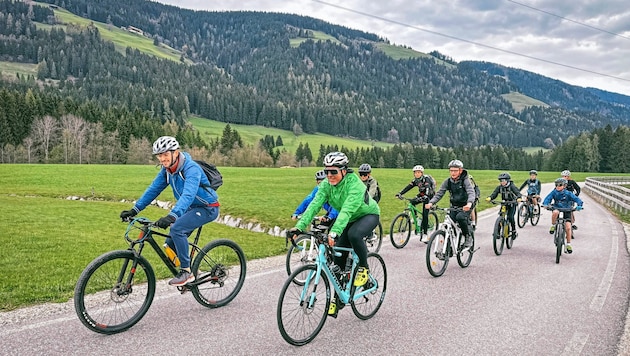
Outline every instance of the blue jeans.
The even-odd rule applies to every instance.
[[[166,243],[175,250],[179,259],[181,264],[180,268],[190,268],[190,256],[189,251],[188,238],[193,231],[197,228],[216,219],[219,213],[219,207],[195,207],[189,209],[186,213],[177,219],[170,227],[170,238],[166,238]]]

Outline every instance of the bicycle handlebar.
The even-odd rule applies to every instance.
[[[512,204],[516,204],[519,202],[517,201],[509,201],[503,200],[499,201],[491,200],[490,202],[493,204],[499,204],[503,205]]]
[[[550,211],[557,210],[560,212],[572,212],[577,210],[577,208],[576,206],[569,208],[559,208],[552,206],[543,206],[545,209]]]

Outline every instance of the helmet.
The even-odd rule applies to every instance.
[[[555,183],[556,186],[561,186],[559,185],[566,186],[567,184],[567,180],[563,178],[557,178],[554,183]]]
[[[152,151],[154,155],[160,154],[168,151],[172,151],[176,150],[180,148],[179,144],[175,138],[171,136],[160,136],[153,144]]]
[[[537,175],[537,171],[535,170],[530,170],[529,174],[532,175],[532,174]]]
[[[363,164],[361,164],[358,170],[359,173],[370,173],[371,171],[371,166],[369,164],[365,163]]]
[[[315,179],[318,180],[322,180],[326,179],[326,172],[325,174],[324,170],[320,170],[315,173]]]
[[[424,167],[421,165],[415,165],[412,169],[415,173],[415,171],[419,171],[424,172]]]
[[[325,166],[346,167],[347,167],[349,161],[347,156],[344,153],[340,152],[331,152],[326,155],[323,161],[323,165]]]
[[[572,173],[568,170],[564,170],[561,172],[561,176],[570,176],[571,174]]]
[[[510,174],[507,172],[503,172],[499,174],[498,177],[499,180],[510,180],[511,178]]]
[[[453,167],[462,168],[464,167],[462,161],[458,160],[453,160],[449,162],[448,166],[449,168]]]

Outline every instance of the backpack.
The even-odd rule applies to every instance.
[[[223,183],[222,175],[214,164],[208,163],[202,160],[194,160],[194,162],[198,164],[202,169],[202,170],[208,179],[210,183],[209,187],[216,191]],[[181,171],[180,173],[181,177],[186,180]],[[201,186],[208,187],[203,185]]]
[[[378,203],[380,201],[381,197],[381,191],[380,187],[377,181],[376,193],[374,197],[372,198]]]
[[[427,178],[432,182],[431,186],[429,187],[429,191],[427,195],[432,198],[435,193],[437,187],[436,186],[436,181],[432,176],[428,175],[423,175]]]

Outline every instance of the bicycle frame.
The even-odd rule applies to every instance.
[[[444,245],[442,253],[446,256],[450,248],[453,255],[457,255],[457,246],[459,246],[459,242],[462,234],[461,229],[456,222],[452,219],[448,213],[449,209],[444,209],[446,213],[444,220],[438,227],[446,232],[446,237],[448,241]]]

